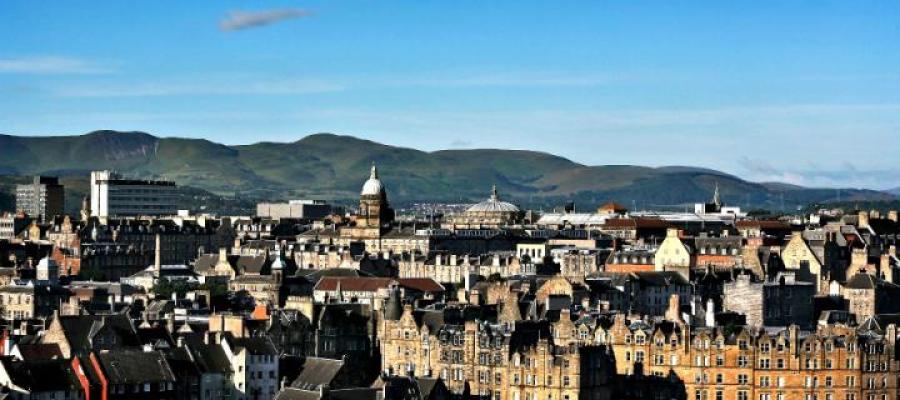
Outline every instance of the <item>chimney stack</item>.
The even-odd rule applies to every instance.
[[[858,220],[857,227],[861,229],[867,229],[869,226],[869,216],[868,212],[864,211],[860,211],[859,213],[858,211]]]
[[[707,306],[705,312],[705,321],[706,327],[710,328],[714,328],[716,324],[715,317],[715,305],[714,300],[710,298],[707,302]]]
[[[154,271],[159,274],[161,267],[161,237],[159,233],[157,233],[155,239],[154,263]]]
[[[900,221],[898,221],[898,211],[896,210],[889,210],[887,215],[887,219],[892,221],[896,223]]]

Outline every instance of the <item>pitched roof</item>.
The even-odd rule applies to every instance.
[[[174,382],[176,378],[164,356],[159,352],[147,352],[128,350],[117,350],[98,353],[97,357],[106,377],[110,384],[139,384],[151,382]]]
[[[247,350],[249,354],[256,355],[279,355],[271,340],[267,337],[245,337],[243,338],[231,338],[230,341],[235,347]]]
[[[88,315],[66,316],[58,316],[58,321],[63,330],[65,337],[68,341],[72,351],[76,353],[89,351],[91,348],[91,341],[96,334],[103,328],[111,329],[120,337],[122,345],[131,346],[137,346],[139,342],[135,329],[130,320],[126,315],[118,314],[112,315]]]
[[[195,362],[200,370],[205,373],[216,373],[227,374],[232,372],[231,366],[223,348],[219,345],[212,345],[204,343],[197,343],[188,346],[194,357]]]
[[[10,379],[15,385],[32,392],[67,391],[81,387],[79,381],[71,369],[69,361],[63,359],[35,361],[18,361],[5,357],[0,360]]]
[[[344,362],[341,360],[313,357],[307,357],[297,378],[291,383],[291,387],[312,390],[317,389],[321,386],[326,385],[331,385],[335,378],[344,366]]]
[[[846,282],[845,286],[846,288],[855,289],[873,289],[877,286],[877,282],[875,277],[869,274],[863,273],[857,273]]]
[[[59,345],[55,343],[48,343],[46,344],[18,344],[17,347],[23,359],[27,361],[47,360],[64,358]]]
[[[294,388],[284,388],[275,395],[274,400],[318,400],[322,399],[321,393],[318,391],[306,390]]]

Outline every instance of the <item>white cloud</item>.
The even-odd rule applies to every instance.
[[[601,86],[637,80],[633,76],[589,74],[561,72],[526,72],[507,71],[500,73],[479,73],[467,74],[463,73],[443,74],[438,73],[428,76],[387,79],[383,82],[384,86],[400,87],[409,86],[444,87],[458,87],[462,88],[475,87],[582,87]]]
[[[256,80],[243,78],[227,80],[210,80],[202,82],[169,81],[149,82],[134,84],[99,84],[68,86],[56,89],[55,94],[62,97],[104,98],[121,97],[197,96],[210,95],[293,95],[341,91],[345,88],[340,84],[327,81],[294,79],[276,80]]]
[[[242,11],[233,11],[229,13],[228,17],[219,23],[220,30],[225,31],[232,31],[263,26],[286,20],[307,17],[311,15],[309,11],[301,9],[290,8],[288,9],[269,10],[248,12]]]
[[[41,74],[96,74],[113,72],[113,69],[108,65],[101,65],[84,60],[75,58],[52,56],[30,56],[32,57],[8,58],[0,58],[0,73]]]

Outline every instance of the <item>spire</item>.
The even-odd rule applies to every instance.
[[[494,201],[498,201],[499,199],[499,197],[495,183],[493,186],[492,184],[491,196],[491,200]]]
[[[716,206],[721,205],[720,197],[719,188],[718,182],[716,182],[714,192],[713,200],[713,204],[718,205]]]
[[[370,175],[370,179],[378,179],[378,174],[376,166],[374,160],[372,163]]]

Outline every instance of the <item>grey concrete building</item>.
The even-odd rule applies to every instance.
[[[320,200],[291,200],[286,203],[257,203],[257,216],[262,217],[276,219],[304,219],[315,220],[323,218],[332,213],[332,207],[324,201]]]
[[[93,171],[90,178],[91,190],[91,216],[103,218],[114,217],[159,216],[175,215],[177,211],[176,202],[177,189],[175,183],[171,181],[126,179],[112,171]]]
[[[16,208],[18,212],[23,212],[33,217],[41,220],[45,220],[64,213],[64,187],[61,185],[56,177],[34,176],[32,183],[27,184],[17,185],[16,194]]]

